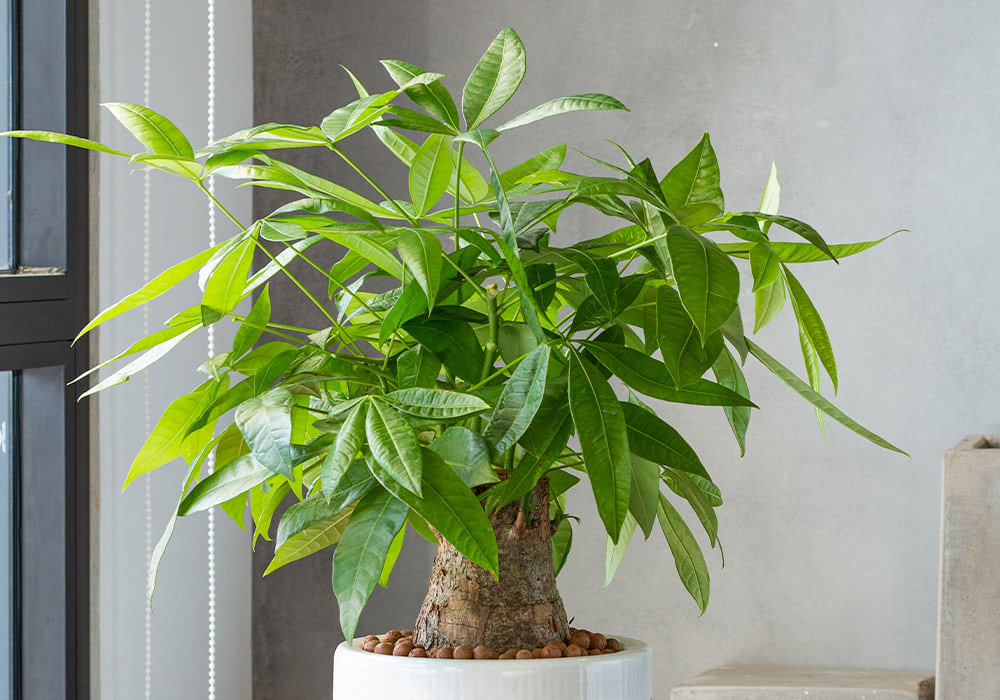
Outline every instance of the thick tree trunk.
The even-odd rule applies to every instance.
[[[530,495],[531,513],[530,524],[520,512],[520,503],[509,504],[490,516],[499,547],[499,581],[495,580],[489,572],[471,563],[446,541],[441,542],[434,563],[428,592],[414,627],[415,641],[429,648],[437,646],[484,645],[499,653],[511,648],[532,649],[569,637],[568,622],[562,601],[556,587],[552,553],[547,480],[541,480]]]

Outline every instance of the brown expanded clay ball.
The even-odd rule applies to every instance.
[[[497,657],[491,649],[483,645],[477,645],[473,650],[473,657],[476,659],[493,659]]]
[[[401,638],[394,646],[393,655],[398,656],[408,656],[411,651],[416,647],[411,640],[407,638]]]
[[[549,644],[542,648],[541,653],[541,658],[560,658],[564,655],[562,651],[556,644]]]
[[[415,646],[408,654],[409,657],[418,658],[428,658],[428,653],[424,648],[420,646]]]
[[[590,648],[590,636],[585,630],[578,630],[570,635],[569,644],[570,646],[574,645],[585,651]]]
[[[595,656],[602,655],[603,651],[599,649],[591,649],[586,653],[591,656]]]
[[[439,647],[436,652],[435,657],[441,659],[452,659],[454,655],[454,651],[452,647]]]
[[[472,648],[466,645],[455,647],[452,658],[465,660],[474,658],[474,653]]]
[[[499,655],[499,660],[512,660],[516,658],[518,651],[519,650],[511,648]]]
[[[567,646],[563,656],[570,657],[578,657],[586,654],[586,651],[579,646],[573,643],[572,643]]]
[[[391,644],[395,644],[403,636],[401,632],[397,630],[389,630],[383,639],[383,641]]]
[[[412,638],[413,634],[413,630],[404,630],[400,633],[403,635],[401,636],[405,638],[409,637]]]
[[[389,655],[393,654],[394,645],[390,643],[386,642],[382,642],[375,646],[374,653],[378,654]]]
[[[558,641],[552,642],[552,646],[553,645],[559,648],[561,654],[564,653],[567,647],[566,643],[560,640],[556,640]]]
[[[542,658],[542,648],[536,648],[531,651],[532,657],[534,659]]]
[[[619,640],[610,637],[607,641],[607,645],[606,649],[608,649],[612,652],[617,652],[621,650],[621,646]]]
[[[590,649],[594,649],[603,650],[607,645],[607,640],[605,636],[599,633],[595,633],[590,636]]]
[[[521,649],[515,654],[515,659],[520,660],[532,659],[532,651],[525,649]]]
[[[362,647],[363,651],[367,652],[374,653],[376,646],[381,643],[377,637],[373,639],[366,638],[362,643]]]

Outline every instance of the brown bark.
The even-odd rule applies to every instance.
[[[429,588],[414,628],[415,641],[430,648],[435,646],[484,645],[499,653],[511,648],[532,649],[569,637],[567,617],[555,583],[548,506],[548,483],[543,478],[530,495],[530,525],[520,511],[520,502],[510,504],[490,515],[499,550],[499,580],[461,555],[451,544],[442,540],[434,561]]]

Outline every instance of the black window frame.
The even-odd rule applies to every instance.
[[[65,271],[40,274],[0,274],[0,371],[60,366],[67,381],[88,368],[90,357],[87,339],[71,343],[90,315],[91,156],[88,152],[52,144],[27,144],[15,139],[13,153],[13,215],[15,236],[23,239],[42,227],[65,231]],[[14,128],[42,128],[88,137],[90,125],[89,0],[15,0],[13,55]],[[65,435],[65,599],[66,621],[65,672],[67,700],[90,698],[90,531],[89,506],[90,460],[90,413],[87,400],[77,402],[89,383],[83,381],[65,386],[61,416]],[[40,206],[24,199],[41,192],[55,193]],[[19,665],[14,675],[15,698],[24,698]],[[60,77],[66,89],[58,89]]]

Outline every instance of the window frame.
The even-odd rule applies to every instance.
[[[71,343],[90,317],[91,157],[87,151],[42,143],[25,158],[25,143],[14,139],[12,170],[14,235],[22,237],[43,226],[65,231],[65,272],[49,274],[0,274],[0,370],[19,370],[60,365],[67,380],[76,377],[89,366],[90,354],[87,340]],[[90,127],[89,0],[14,0],[12,51],[13,128],[43,128],[88,137]],[[87,380],[65,386],[62,422],[65,433],[65,507],[66,699],[90,698],[90,430],[88,401],[77,401],[88,386]],[[18,193],[55,191],[57,196],[43,207],[27,208]],[[52,56],[61,56],[57,68],[64,78],[64,89],[53,89]],[[16,699],[23,696],[19,667],[13,679]],[[52,172],[66,174],[53,183]],[[21,34],[31,35],[31,42],[21,41]],[[15,640],[24,635],[16,628]],[[45,56],[47,65],[35,59]]]

